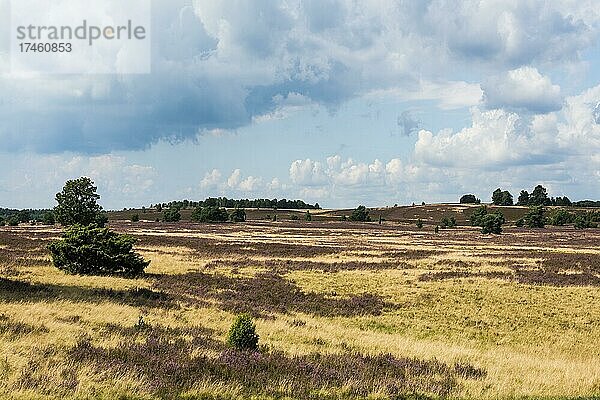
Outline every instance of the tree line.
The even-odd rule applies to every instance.
[[[150,208],[160,211],[164,208],[177,208],[182,209],[202,207],[238,208],[259,208],[282,209],[321,209],[319,202],[312,205],[300,200],[276,199],[230,199],[226,197],[209,197],[202,201],[193,201],[189,200],[173,201],[166,203],[151,204]]]
[[[600,201],[595,201],[587,200],[572,202],[567,196],[549,197],[546,188],[541,185],[537,185],[530,194],[527,190],[521,190],[515,204],[513,195],[509,191],[498,188],[494,190],[491,197],[491,201],[493,205],[502,206],[510,206],[514,205],[521,206],[547,206],[600,207]],[[472,194],[464,194],[459,201],[462,204],[480,204],[482,201]]]

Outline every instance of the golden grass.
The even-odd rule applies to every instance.
[[[311,352],[342,352],[349,349],[371,354],[386,352],[403,357],[434,358],[446,363],[467,362],[486,370],[488,375],[479,380],[465,380],[455,398],[495,398],[592,396],[600,394],[600,287],[532,286],[494,279],[465,278],[423,282],[418,277],[428,272],[453,269],[435,262],[442,260],[472,262],[478,266],[470,272],[507,271],[484,256],[485,251],[503,252],[500,247],[478,243],[468,246],[453,244],[442,249],[451,253],[407,261],[413,268],[329,272],[306,270],[290,271],[284,276],[307,292],[322,293],[331,298],[343,298],[363,293],[379,295],[393,307],[376,316],[324,317],[302,313],[278,314],[272,319],[258,319],[257,328],[263,344],[294,354],[307,354]],[[60,299],[0,301],[0,313],[14,321],[41,328],[16,339],[0,334],[0,394],[6,398],[44,398],[44,392],[18,388],[17,379],[37,352],[45,348],[63,349],[75,344],[81,335],[89,335],[95,344],[111,347],[123,339],[122,333],[110,330],[110,326],[132,327],[142,315],[147,323],[170,327],[203,326],[214,330],[214,337],[223,342],[234,315],[219,308],[217,304],[201,306],[182,304],[180,308],[148,308],[116,303],[109,300],[91,301],[76,295],[81,288],[124,290],[152,286],[151,278],[130,280],[111,277],[87,277],[66,275],[50,266],[21,267],[17,279],[35,284],[54,285],[74,294]],[[434,249],[434,244],[414,245],[408,237],[363,238],[351,230],[343,240],[374,246],[370,250],[312,257],[310,261],[329,262],[360,261],[379,262],[391,260],[379,255],[382,251],[397,250]],[[151,262],[148,273],[182,275],[192,271],[204,271],[212,260],[196,256],[187,247],[148,247],[141,251]],[[150,398],[142,389],[136,377],[125,374],[116,379],[105,379],[95,371],[79,370],[79,385],[73,397],[111,398],[125,393]],[[246,243],[281,243],[330,244],[330,235],[303,238],[301,234],[286,236],[265,230],[228,237],[227,233],[203,235],[222,240],[246,239]],[[211,395],[227,398],[242,398],[242,387],[201,380],[185,394],[189,397]],[[229,267],[211,268],[210,273],[228,276],[251,277],[265,270],[255,266],[245,266],[234,270]],[[44,366],[46,374],[59,376],[66,367],[58,351],[56,363]],[[597,253],[594,249],[569,247],[559,251]],[[47,384],[49,388],[60,386],[59,378]],[[61,394],[46,393],[51,398],[61,398]],[[299,256],[288,259],[299,261],[307,259]],[[535,264],[535,259],[524,259],[525,263]],[[258,262],[269,257],[254,256]],[[294,320],[301,320],[304,324],[294,325]],[[529,246],[538,250],[544,246]],[[374,390],[372,398],[380,396]]]

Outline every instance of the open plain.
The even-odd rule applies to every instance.
[[[434,232],[431,225],[419,230],[412,224],[303,221],[209,224],[112,221],[110,227],[138,238],[136,248],[151,263],[144,278],[69,276],[53,267],[45,246],[61,233],[58,229],[36,226],[0,227],[0,396],[12,398],[191,398],[207,399],[286,398],[352,399],[447,398],[588,398],[600,395],[600,231],[552,227],[545,229],[506,228],[502,236],[481,235],[477,229],[465,227]],[[227,349],[224,338],[236,314],[249,313],[255,318],[261,349],[257,354]]]

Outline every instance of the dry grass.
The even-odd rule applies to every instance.
[[[536,231],[509,229],[501,237],[486,237],[470,229],[447,230],[438,235],[406,226],[319,223],[260,223],[215,225],[115,224],[114,228],[138,235],[140,252],[152,261],[145,277],[133,280],[110,277],[67,276],[51,266],[44,247],[57,231],[32,227],[0,228],[0,396],[7,398],[140,398],[175,397],[210,399],[251,398],[392,398],[414,392],[426,398],[567,398],[600,396],[600,275],[599,230],[578,232],[567,228]],[[224,348],[226,332],[237,312],[250,312],[259,317],[256,326],[264,346],[262,359],[247,359]],[[365,364],[359,379],[345,373]],[[320,381],[325,370],[331,379]]]

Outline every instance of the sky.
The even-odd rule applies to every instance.
[[[600,199],[600,9],[596,0],[366,1],[322,0],[152,0],[151,74],[45,74],[22,76],[10,71],[7,42],[0,40],[0,207],[27,208],[53,207],[55,196],[66,180],[88,175],[95,181],[104,208],[117,209],[182,199],[199,200],[211,196],[300,199],[326,207],[382,206],[418,202],[457,202],[462,194],[473,193],[487,202],[497,186],[514,194],[542,183],[553,197],[566,195],[573,200]]]

